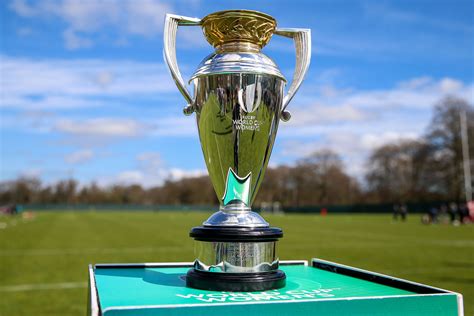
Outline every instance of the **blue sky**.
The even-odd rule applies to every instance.
[[[194,118],[181,115],[184,101],[171,79],[162,59],[163,20],[165,12],[202,18],[211,12],[228,9],[250,9],[262,11],[275,17],[280,27],[312,28],[313,51],[311,67],[304,83],[289,107],[293,115],[289,123],[281,123],[270,165],[291,164],[321,148],[331,148],[341,155],[350,173],[356,176],[363,175],[367,154],[383,142],[421,136],[429,121],[433,105],[445,95],[456,95],[474,103],[474,1],[181,1],[173,2],[146,0],[102,1],[29,1],[0,1],[1,22],[0,57],[1,74],[0,181],[23,176],[37,176],[47,183],[74,176],[83,183],[95,181],[103,185],[114,183],[140,183],[146,186],[161,184],[164,179],[206,174]],[[178,31],[178,59],[184,77],[188,79],[200,61],[213,50],[197,27],[185,27]],[[294,65],[293,45],[290,40],[274,37],[263,51],[276,61],[287,78],[291,78]]]

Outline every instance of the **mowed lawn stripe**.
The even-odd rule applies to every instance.
[[[59,283],[55,283],[35,284],[26,284],[6,286],[0,286],[0,292],[18,292],[27,291],[50,290],[66,289],[87,288],[87,282],[63,282]]]

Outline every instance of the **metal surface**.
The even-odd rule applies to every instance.
[[[208,42],[213,46],[217,48],[223,44],[235,42],[242,42],[253,43],[257,45],[261,48],[265,46],[269,41],[276,27],[276,22],[274,18],[266,14],[257,11],[247,10],[228,10],[211,13],[202,19],[202,26],[204,34]]]
[[[211,272],[238,273],[263,272],[272,271],[278,269],[278,259],[276,255],[276,242],[217,242],[195,241],[195,253],[197,257],[193,267],[198,270]]]
[[[254,227],[269,227],[269,224],[258,214],[254,212],[250,211],[243,211],[239,208],[235,211],[228,210],[233,206],[228,206],[226,211],[221,210],[211,215],[203,224],[205,226],[231,226]]]
[[[223,206],[220,210],[237,210],[248,211],[257,193],[265,172],[274,142],[278,126],[283,96],[284,81],[274,76],[268,75],[240,74],[228,74],[199,77],[195,79],[197,88],[196,93],[195,108],[200,140],[209,175],[219,200],[224,201],[226,190],[232,193],[241,188],[230,186],[233,173],[239,179],[248,179],[249,186],[241,189],[250,192],[239,192],[240,196],[248,196],[248,200],[241,198]]]
[[[281,119],[284,121],[288,121],[291,117],[291,113],[285,110],[299,88],[309,68],[311,56],[311,33],[310,29],[303,29],[289,28],[281,29],[277,28],[274,34],[294,39],[296,54],[296,61],[294,75],[286,96],[284,96]]]
[[[235,52],[231,53],[227,52],[228,53],[214,53],[206,57],[200,64],[195,72],[192,76],[190,81],[198,77],[223,74],[241,74],[245,73],[254,74],[266,74],[275,76],[285,81],[286,81],[284,77],[278,68],[278,66],[268,57],[262,53]]]
[[[163,51],[165,62],[168,66],[171,75],[179,90],[186,100],[187,104],[183,111],[186,115],[192,114],[193,110],[193,99],[190,92],[188,90],[180,72],[177,62],[176,53],[176,38],[178,25],[187,26],[199,25],[201,20],[200,19],[170,14],[167,14],[165,19],[164,30],[164,49]]]

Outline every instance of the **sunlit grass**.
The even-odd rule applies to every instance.
[[[0,315],[85,315],[86,297],[87,267],[89,263],[160,262],[169,261],[193,261],[193,240],[188,237],[189,229],[202,223],[210,213],[190,212],[39,212],[34,219],[24,219],[20,216],[0,217],[0,222],[7,224],[0,231]],[[418,215],[410,217],[407,223],[393,222],[389,215],[337,215],[324,217],[313,215],[265,215],[266,219],[273,225],[283,228],[285,235],[279,244],[280,259],[308,259],[315,257],[359,267],[459,292],[465,296],[466,316],[474,313],[474,225],[457,227],[447,225],[437,226],[425,226],[420,223]],[[66,284],[63,289],[39,288],[34,286],[53,283]],[[32,289],[24,288],[17,285],[28,285]]]

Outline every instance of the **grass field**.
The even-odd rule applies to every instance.
[[[24,220],[20,217],[0,217],[0,315],[84,315],[86,307],[87,267],[88,263],[184,261],[193,261],[193,242],[188,236],[189,229],[201,223],[210,214],[197,212],[138,212],[134,213],[116,212],[41,212],[33,220]],[[463,293],[466,315],[474,315],[474,225],[455,227],[447,225],[431,226],[421,225],[418,216],[413,215],[406,223],[392,222],[389,215],[337,215],[324,217],[312,215],[289,215],[279,216],[265,215],[266,219],[273,225],[283,228],[286,236],[279,242],[280,259],[308,259],[316,257],[359,267]]]

